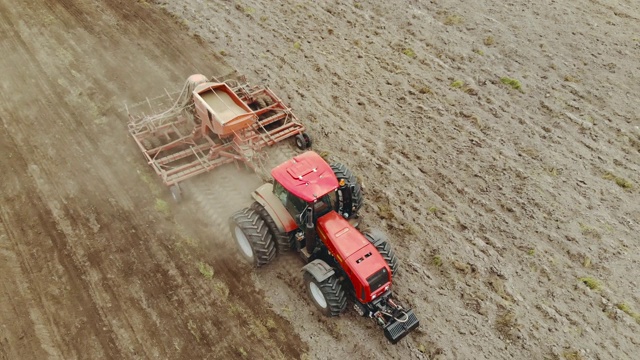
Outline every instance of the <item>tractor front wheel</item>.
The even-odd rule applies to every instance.
[[[335,175],[340,183],[343,179],[345,185],[338,188],[340,195],[340,200],[341,207],[339,210],[341,214],[347,213],[349,218],[355,217],[363,204],[363,198],[360,184],[357,181],[356,177],[346,165],[339,163],[334,163],[330,165]],[[343,190],[346,186],[348,189]]]
[[[266,224],[256,211],[250,208],[246,208],[235,213],[230,220],[230,229],[238,247],[240,254],[255,267],[259,267],[268,263],[275,257],[276,253],[275,245],[272,239],[272,236]]]
[[[382,256],[387,263],[391,270],[392,277],[396,275],[399,269],[399,262],[396,256],[389,243],[386,235],[377,229],[373,229],[363,233],[365,236],[375,247]]]
[[[309,273],[305,273],[304,278],[307,291],[314,305],[326,316],[337,316],[345,310],[347,304],[347,300],[345,292],[335,274],[324,280],[319,282]]]

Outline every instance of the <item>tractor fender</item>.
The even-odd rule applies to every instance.
[[[316,259],[304,266],[301,270],[310,274],[314,277],[316,281],[321,282],[325,280],[334,274],[335,270],[325,262],[320,259]]]
[[[267,183],[259,187],[251,194],[255,201],[264,207],[275,223],[279,231],[283,233],[288,233],[298,228],[298,225],[279,199],[273,194],[273,184]]]

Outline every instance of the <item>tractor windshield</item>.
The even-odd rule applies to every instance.
[[[299,215],[303,212],[307,205],[305,201],[297,197],[285,189],[281,184],[276,181],[274,184],[273,192],[279,199],[294,219],[299,220]]]
[[[308,204],[313,207],[313,212],[316,218],[320,217],[335,209],[337,198],[336,191],[327,194],[313,203]]]

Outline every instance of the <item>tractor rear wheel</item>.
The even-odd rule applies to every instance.
[[[250,208],[246,208],[235,213],[230,219],[230,230],[238,246],[240,254],[255,267],[260,267],[270,262],[275,257],[276,253],[275,245],[272,239],[272,236],[266,224],[255,210]]]
[[[375,229],[371,229],[364,233],[365,237],[375,246],[378,251],[382,256],[387,263],[391,270],[393,278],[398,272],[399,268],[399,262],[396,256],[389,243],[386,235],[379,230]]]
[[[344,164],[338,163],[334,163],[330,165],[338,181],[344,180],[346,186],[351,189],[350,199],[342,199],[342,202],[347,206],[342,206],[345,207],[351,206],[347,209],[339,209],[341,214],[347,213],[349,214],[348,218],[352,218],[356,216],[363,204],[363,200],[361,188],[354,174]]]
[[[251,209],[255,210],[264,221],[269,229],[271,233],[276,246],[279,253],[285,252],[290,250],[294,244],[292,242],[292,237],[286,233],[279,230],[273,218],[269,214],[267,210],[258,202],[254,202],[251,206]]]
[[[345,292],[335,274],[324,280],[319,283],[310,273],[306,272],[304,275],[305,283],[309,296],[316,307],[326,316],[337,316],[343,312],[346,308],[347,300]]]

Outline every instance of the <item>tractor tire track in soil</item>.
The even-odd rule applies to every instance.
[[[300,358],[306,349],[285,319],[266,309],[261,293],[254,287],[248,270],[244,276],[228,255],[212,253],[210,243],[221,236],[205,226],[189,228],[175,220],[188,210],[166,206],[169,196],[146,165],[128,134],[122,104],[160,95],[168,84],[180,85],[190,73],[220,74],[227,69],[196,39],[186,36],[184,29],[162,12],[145,4],[126,1],[85,1],[81,0],[16,2],[0,0],[0,67],[4,71],[0,83],[0,177],[0,298],[0,358],[239,358]]]

